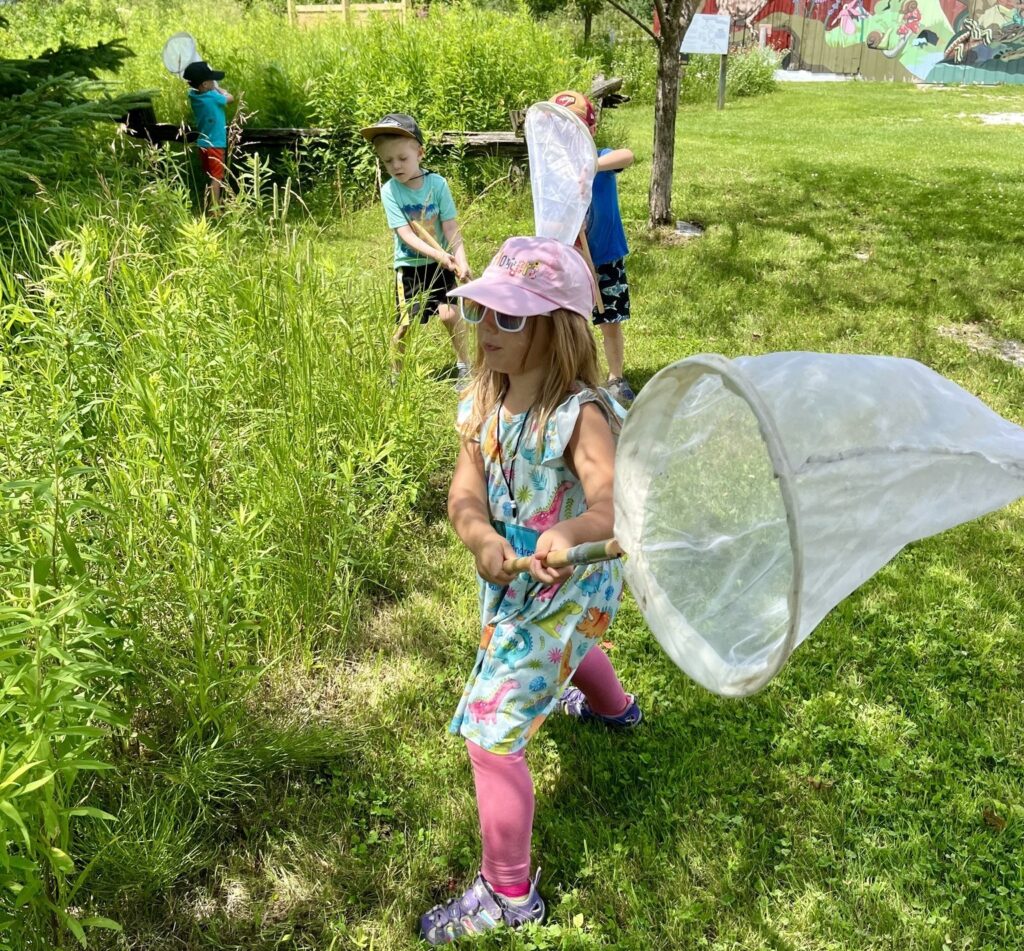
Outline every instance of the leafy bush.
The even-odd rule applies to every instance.
[[[69,190],[39,198],[38,219],[24,213],[8,235],[18,262],[0,261],[0,334],[4,339],[0,402],[0,677],[9,699],[0,714],[0,921],[16,947],[34,935],[39,947],[55,947],[61,935],[111,924],[80,910],[90,855],[77,848],[84,837],[100,852],[120,830],[78,830],[76,823],[103,820],[95,794],[82,805],[96,771],[132,755],[122,724],[170,774],[197,751],[235,749],[248,729],[249,703],[268,659],[343,648],[364,598],[394,586],[413,505],[447,444],[421,414],[424,382],[388,385],[388,347],[394,302],[355,274],[328,272],[315,258],[316,227],[287,224],[290,193],[266,189],[257,166],[243,177],[243,191],[217,225],[193,217],[186,189],[156,169],[149,181],[123,167],[110,171],[104,196],[87,197]]]
[[[365,192],[374,183],[374,157],[358,130],[391,110],[413,113],[429,136],[448,130],[509,129],[508,109],[524,107],[562,87],[588,86],[598,68],[593,61],[575,52],[570,31],[536,22],[521,3],[506,9],[484,9],[465,3],[434,5],[427,19],[376,19],[363,27],[332,20],[314,28],[290,29],[273,6],[253,2],[245,11],[229,3],[212,5],[185,0],[169,3],[144,0],[89,19],[97,0],[44,0],[60,10],[54,31],[82,42],[123,34],[137,56],[123,67],[119,80],[129,89],[152,89],[158,119],[163,122],[191,121],[184,84],[164,69],[159,52],[170,33],[183,29],[196,35],[200,53],[214,66],[225,71],[224,87],[242,95],[251,126],[325,126],[337,132],[335,147],[322,159],[343,172],[343,186]],[[18,9],[17,36],[25,20],[23,48],[30,51],[58,39],[40,28],[43,17]],[[457,158],[446,167],[457,170]]]
[[[774,91],[778,85],[773,74],[781,65],[781,55],[773,49],[752,48],[729,53],[726,80],[726,94],[728,98],[762,95]],[[720,57],[713,55],[692,55],[684,71],[681,93],[681,99],[690,103],[717,98],[720,64]]]
[[[137,103],[133,96],[110,96],[108,84],[98,81],[97,70],[117,71],[130,54],[121,41],[114,40],[86,48],[62,42],[58,49],[47,49],[37,56],[0,59],[0,207],[12,204],[15,198],[41,180],[51,181],[68,174],[94,168],[100,154],[89,132],[97,123],[113,121]],[[7,24],[0,19],[0,31]]]
[[[408,22],[380,21],[349,33],[337,50],[337,57],[313,83],[310,99],[319,122],[340,132],[335,157],[347,170],[349,180],[365,187],[373,181],[373,153],[358,136],[358,129],[392,110],[413,113],[428,136],[447,130],[509,129],[509,109],[525,107],[563,87],[588,86],[597,66],[574,53],[568,35],[537,23],[524,12],[502,13],[461,4],[433,9],[428,19]]]
[[[621,32],[627,35],[616,35],[616,42],[611,45],[611,59],[610,68],[611,74],[624,77],[624,91],[634,102],[649,104],[654,102],[657,72],[657,52],[654,44],[645,35],[628,33],[628,26]]]

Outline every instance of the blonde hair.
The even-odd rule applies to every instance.
[[[536,320],[546,319],[551,321],[551,337],[548,353],[549,367],[533,407],[538,435],[538,450],[551,414],[571,394],[584,387],[592,388],[598,392],[600,404],[615,434],[618,429],[618,418],[600,389],[601,381],[596,344],[587,320],[568,310],[558,309],[550,313],[529,318],[523,332],[533,335],[536,331]],[[478,340],[472,380],[465,394],[472,398],[472,407],[467,419],[459,426],[460,435],[467,440],[478,439],[482,426],[502,401],[508,389],[509,379],[506,374],[487,369],[484,362],[482,345]]]

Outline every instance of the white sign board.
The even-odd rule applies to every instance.
[[[716,15],[694,15],[685,35],[680,48],[680,53],[709,54],[727,55],[731,30],[731,18],[728,14]]]

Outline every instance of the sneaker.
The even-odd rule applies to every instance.
[[[609,716],[596,713],[591,709],[583,691],[571,684],[563,692],[560,703],[565,714],[582,722],[598,721],[615,730],[630,730],[635,728],[642,722],[644,717],[634,695],[626,694],[630,701],[625,711],[617,716]]]
[[[432,946],[448,944],[462,937],[481,933],[505,926],[516,928],[528,923],[542,923],[546,914],[546,905],[536,888],[540,873],[539,868],[532,882],[529,894],[523,900],[513,900],[494,892],[480,873],[462,896],[430,909],[420,918],[420,937]]]
[[[627,380],[623,377],[616,377],[608,380],[605,384],[605,388],[622,406],[627,407],[635,400],[635,394]]]

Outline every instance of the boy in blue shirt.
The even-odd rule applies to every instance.
[[[181,76],[190,84],[189,99],[199,137],[197,143],[202,168],[207,180],[204,203],[216,208],[220,205],[221,188],[224,176],[227,141],[226,105],[234,101],[233,96],[217,86],[217,81],[224,78],[224,72],[211,69],[205,61],[197,61],[187,65]]]
[[[446,295],[456,287],[456,279],[467,281],[471,275],[450,189],[444,177],[420,168],[424,152],[422,134],[415,120],[407,114],[390,113],[374,125],[360,131],[371,143],[390,179],[381,187],[381,197],[389,227],[394,232],[394,269],[396,273],[397,327],[392,342],[396,356],[394,370],[398,372],[406,334],[414,317],[424,324],[436,313],[448,332],[457,363],[457,390],[461,389],[469,373],[468,329]],[[424,229],[434,240],[433,244],[416,230]]]
[[[624,259],[629,251],[622,222],[617,195],[616,174],[633,164],[634,156],[630,149],[599,149],[598,171],[593,184],[592,201],[586,224],[586,238],[597,275],[604,311],[593,310],[593,323],[601,329],[609,376],[606,387],[620,404],[628,406],[636,396],[624,375],[624,343],[623,324],[630,319],[630,297]],[[597,130],[597,116],[594,107],[587,97],[576,91],[564,91],[552,97],[552,102],[570,109],[583,120],[592,136]]]

